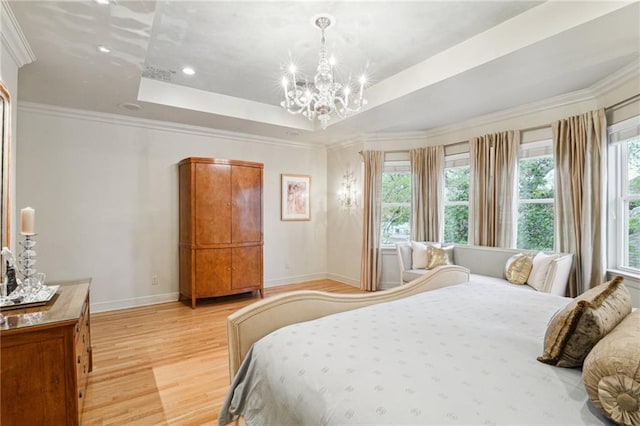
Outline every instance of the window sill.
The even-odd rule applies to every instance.
[[[624,284],[628,286],[633,287],[640,290],[640,274],[625,270],[615,269],[607,269],[607,273],[609,276],[618,275],[622,276],[625,279]]]

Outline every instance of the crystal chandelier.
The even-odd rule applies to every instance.
[[[284,100],[280,105],[292,114],[301,114],[311,121],[317,117],[321,124],[322,129],[326,129],[333,113],[342,118],[359,111],[367,102],[363,97],[364,86],[367,78],[363,75],[358,79],[359,91],[358,95],[352,95],[351,78],[344,84],[335,81],[334,69],[335,59],[328,57],[325,41],[325,30],[329,28],[336,22],[332,15],[322,14],[315,16],[312,20],[313,25],[321,31],[322,36],[317,70],[312,83],[302,76],[296,77],[297,68],[293,63],[289,65],[287,72],[282,78],[282,83],[284,91]]]

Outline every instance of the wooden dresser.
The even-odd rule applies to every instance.
[[[1,391],[0,421],[3,426],[18,425],[80,425],[88,375],[92,368],[92,358],[90,338],[89,288],[90,279],[70,282],[58,283],[60,287],[51,302],[44,306],[25,309],[4,311],[5,323],[0,325],[1,363],[0,387]]]
[[[263,201],[262,197],[263,175],[263,164],[241,161],[193,157],[182,160],[179,164],[179,215],[180,296],[190,300],[194,309],[198,298],[214,297],[253,291],[263,292]]]

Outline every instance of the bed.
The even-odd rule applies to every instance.
[[[288,322],[281,311],[259,310],[258,322],[266,328],[242,343],[246,347],[240,348],[231,328],[230,369],[235,376],[219,417],[219,424],[228,424],[240,416],[250,425],[421,424],[445,425],[552,424],[563,425],[608,424],[606,419],[589,403],[579,369],[557,368],[538,362],[548,321],[555,312],[566,305],[570,299],[538,292],[498,281],[469,279],[462,267],[439,267],[415,289],[402,288],[388,300],[324,316],[317,312],[308,315],[317,319],[285,325],[264,326],[269,315],[277,322]],[[249,315],[250,309],[239,314],[236,319]]]

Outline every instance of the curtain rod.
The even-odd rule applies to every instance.
[[[404,149],[402,150],[391,150],[383,151],[385,154],[390,153],[403,153],[408,152],[411,150],[409,149]],[[363,154],[363,151],[361,151],[357,152],[361,155]]]
[[[640,93],[639,93],[616,103],[604,108],[606,112],[607,111],[613,109],[614,109],[627,105],[627,104],[637,100],[640,100]]]

